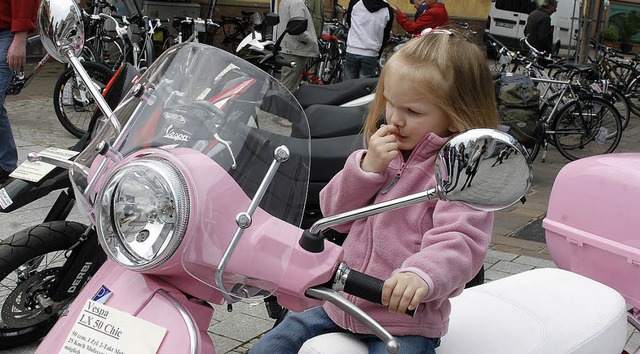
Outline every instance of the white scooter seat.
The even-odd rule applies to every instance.
[[[530,353],[551,354],[555,353],[606,354],[620,354],[624,347],[627,333],[625,301],[619,293],[607,286],[580,275],[559,269],[544,268],[528,271],[464,290],[460,296],[451,299],[452,304],[449,331],[443,338],[437,354],[485,353],[498,354]],[[302,354],[345,353],[354,354],[368,354],[366,346],[348,333],[333,333],[316,337],[306,342],[298,353]]]

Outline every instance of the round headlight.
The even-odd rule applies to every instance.
[[[147,270],[161,265],[171,257],[181,243],[187,227],[189,211],[189,196],[184,178],[171,163],[163,159],[155,158],[143,158],[124,165],[118,169],[104,185],[100,194],[101,198],[98,204],[97,222],[99,239],[109,258],[129,269],[140,271]]]

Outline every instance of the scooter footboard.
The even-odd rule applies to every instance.
[[[153,277],[126,270],[108,260],[69,307],[67,315],[62,316],[38,348],[36,353],[71,352],[80,348],[98,353],[215,353],[211,339],[206,332],[213,313],[213,308],[205,302],[195,302],[190,300],[182,293],[171,286]],[[99,291],[102,295],[109,293],[105,303],[101,304],[91,300]]]

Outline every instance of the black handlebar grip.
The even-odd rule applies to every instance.
[[[283,58],[279,55],[276,55],[273,60],[273,64],[276,68],[289,67],[294,68],[296,65],[296,63],[291,61],[288,61]]]
[[[343,291],[347,293],[368,301],[382,305],[381,298],[382,300],[382,293],[384,282],[383,280],[373,277],[351,269],[345,282]],[[415,310],[407,310],[406,314],[412,317],[415,313]]]

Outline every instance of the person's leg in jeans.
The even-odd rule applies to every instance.
[[[379,69],[378,58],[376,57],[361,56],[360,60],[361,64],[360,71],[360,77],[367,77],[365,78],[378,77],[379,75]]]
[[[13,72],[9,67],[7,61],[7,55],[8,49],[11,44],[13,39],[13,35],[10,30],[4,30],[0,32],[0,168],[5,171],[9,172],[16,168],[17,162],[17,151],[6,109],[4,105],[6,94],[6,90],[13,76]]]
[[[345,57],[344,68],[344,79],[347,80],[359,78],[360,68],[360,63],[359,56],[354,54],[346,53]]]
[[[305,342],[309,339],[319,335],[343,330],[332,321],[321,307],[316,307],[300,313],[291,313],[277,326],[268,332],[250,348],[249,354],[296,354]]]
[[[436,354],[435,348],[440,345],[440,338],[430,338],[419,336],[394,336],[400,345],[400,353],[407,354]],[[385,343],[377,337],[369,335],[360,335],[359,338],[366,343],[370,354],[384,354],[388,353]]]

